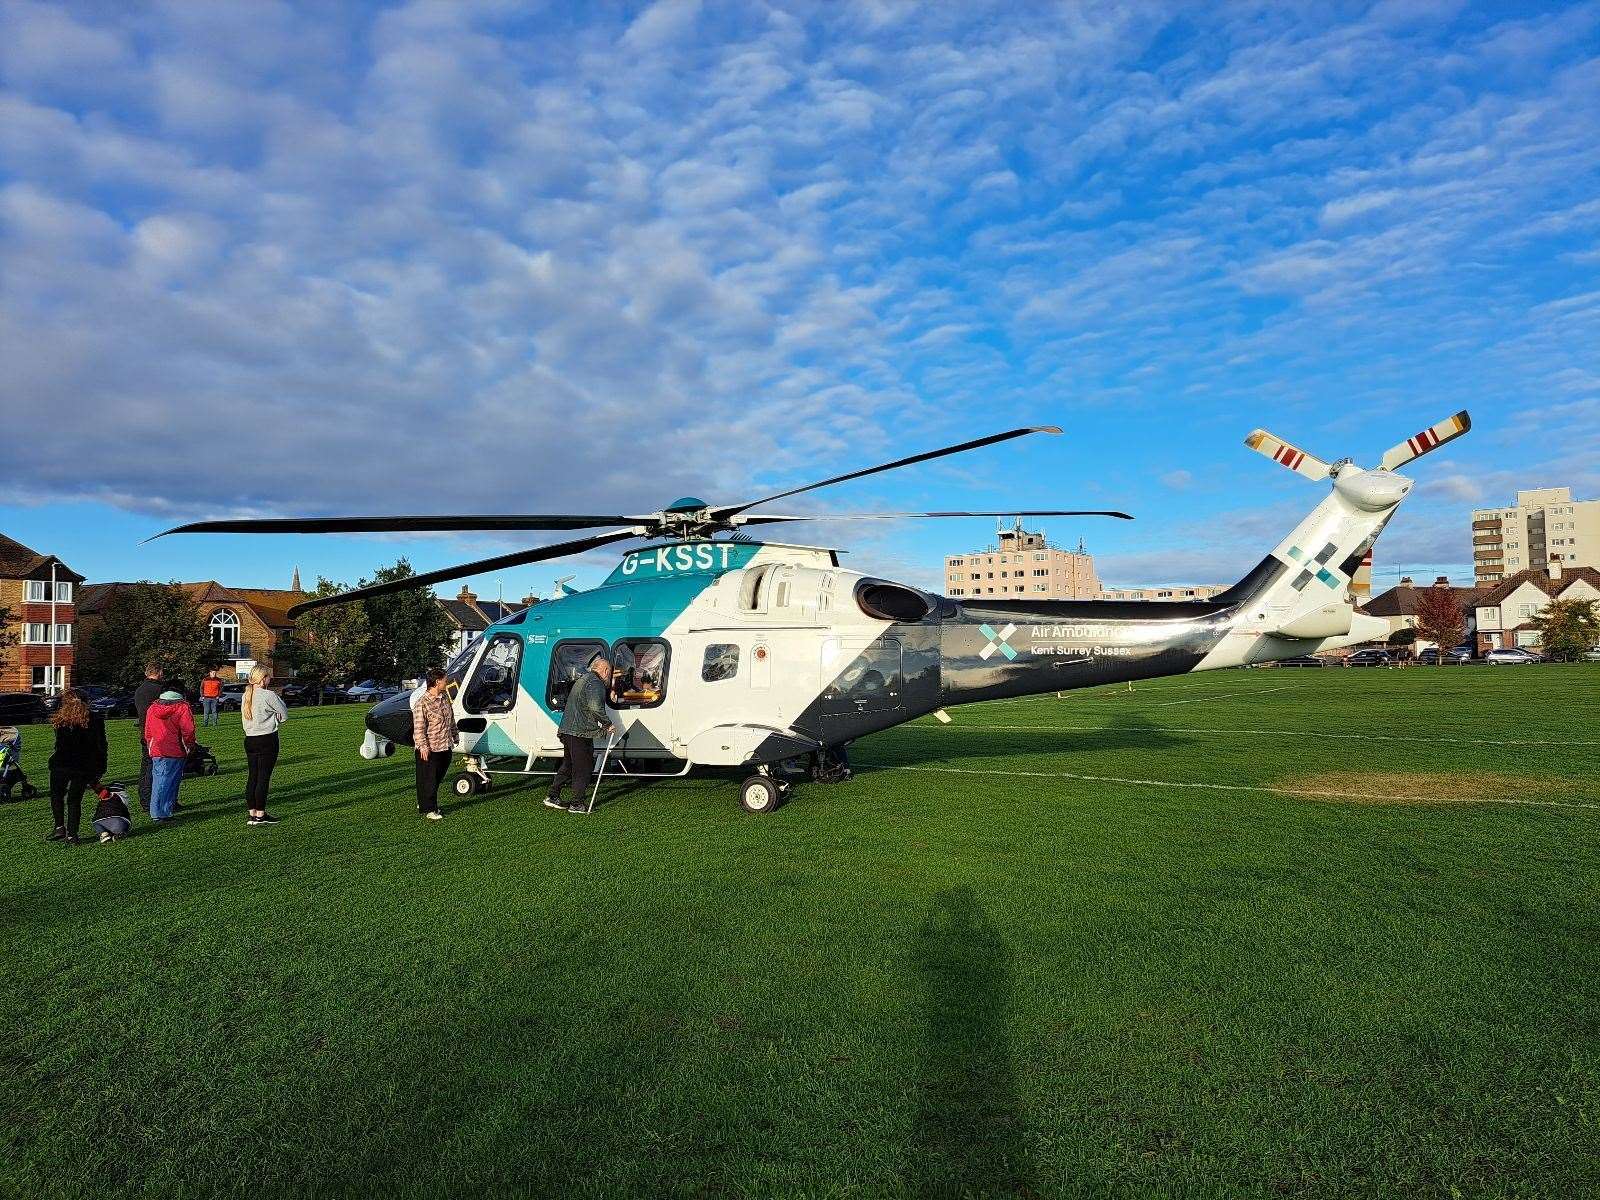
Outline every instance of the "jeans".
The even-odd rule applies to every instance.
[[[155,757],[151,759],[152,773],[151,815],[156,821],[171,818],[176,803],[185,760],[181,758]]]
[[[203,725],[216,726],[218,723],[217,715],[218,713],[219,699],[211,697],[202,697]]]
[[[270,779],[279,755],[280,744],[278,732],[268,734],[245,736],[244,745],[248,767],[246,794],[248,812],[263,812],[266,808]]]
[[[138,789],[139,802],[143,811],[148,814],[151,810],[151,798],[153,793],[152,772],[152,761],[149,754],[147,742],[141,737],[141,756],[140,779]],[[139,723],[142,730],[142,718]]]
[[[78,836],[81,820],[81,805],[84,793],[92,780],[87,777],[57,770],[50,770],[50,795],[53,820],[56,828],[63,828],[74,837]]]
[[[428,759],[424,760],[418,751],[415,759],[418,812],[424,814],[438,810],[437,790],[450,768],[453,756],[451,752],[447,751],[430,751]]]
[[[564,758],[561,766],[552,780],[549,794],[551,798],[559,801],[564,788],[570,781],[576,802],[587,803],[594,764],[594,748],[592,738],[561,734],[559,738],[564,750]]]
[[[131,827],[129,819],[118,816],[112,816],[93,820],[93,827],[97,832],[115,837],[126,836]]]

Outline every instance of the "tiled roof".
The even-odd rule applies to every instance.
[[[1573,582],[1581,578],[1600,590],[1600,571],[1592,567],[1579,566],[1575,567],[1563,567],[1559,578],[1552,579],[1544,569],[1528,569],[1506,577],[1491,589],[1479,596],[1477,604],[1484,606],[1497,605],[1512,594],[1524,583],[1530,583],[1549,596],[1559,596]]]
[[[455,626],[459,629],[471,632],[482,632],[487,626],[488,622],[476,606],[458,599],[440,599],[439,604]]]
[[[0,577],[13,579],[28,578],[49,578],[51,563],[56,564],[56,579],[67,582],[81,583],[85,577],[70,569],[55,556],[42,554],[0,533]]]
[[[1432,590],[1435,585],[1412,586],[1402,585],[1390,589],[1372,598],[1362,609],[1367,614],[1378,617],[1416,616],[1416,598],[1424,592]],[[1464,607],[1470,607],[1483,602],[1477,589],[1468,587],[1450,587],[1458,602]]]
[[[247,606],[271,629],[288,629],[294,625],[287,612],[290,606],[310,598],[309,594],[283,589],[230,589],[214,581],[177,584],[196,604],[213,604]],[[92,615],[102,607],[116,589],[132,586],[129,582],[86,585],[80,589],[78,606],[81,613]]]

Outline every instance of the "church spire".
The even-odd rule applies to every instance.
[[[301,592],[301,580],[298,565],[293,568],[291,590],[297,593]]]

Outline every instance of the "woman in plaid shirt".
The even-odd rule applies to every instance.
[[[442,820],[437,801],[437,791],[450,765],[457,735],[447,678],[443,670],[434,667],[426,673],[426,690],[412,703],[413,741],[415,751],[417,800],[419,812],[427,819]]]

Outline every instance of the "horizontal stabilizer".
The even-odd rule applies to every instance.
[[[1471,427],[1471,420],[1467,411],[1463,410],[1394,446],[1383,455],[1380,465],[1384,470],[1393,470],[1416,458],[1421,456],[1468,432]]]
[[[1327,478],[1330,472],[1329,464],[1305,452],[1262,429],[1256,429],[1246,439],[1247,446],[1287,468],[1315,481]]]

